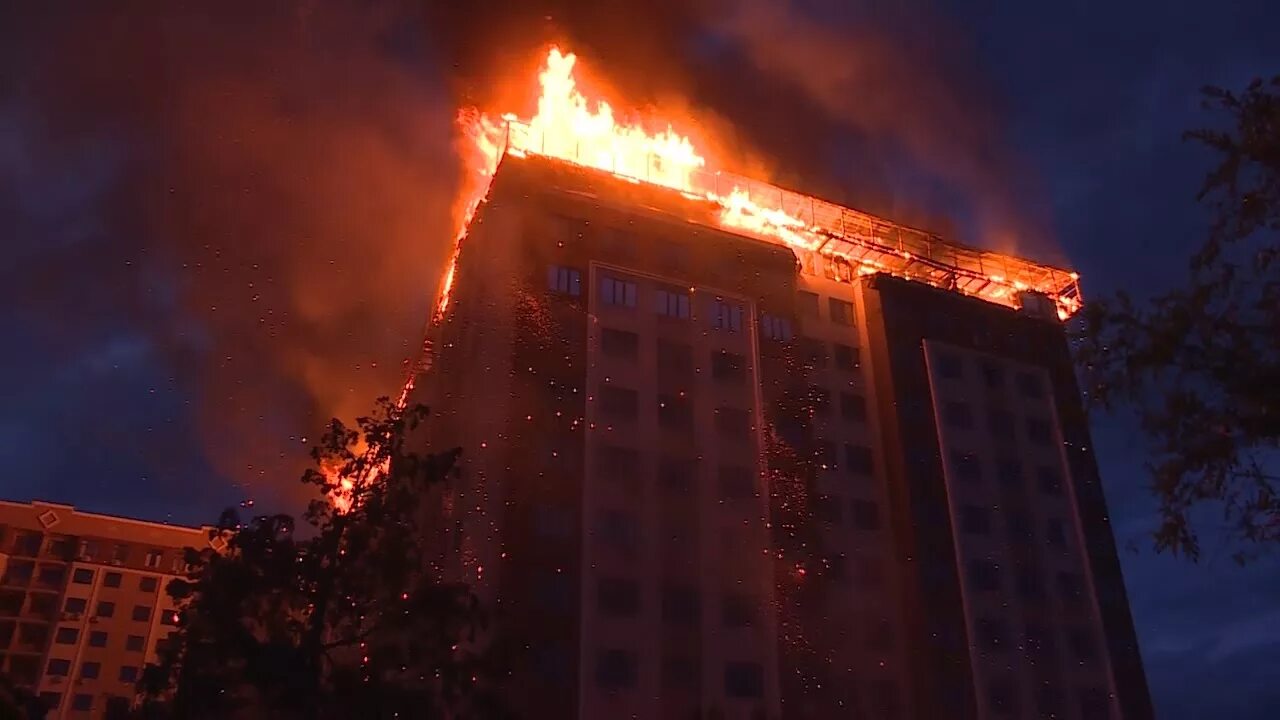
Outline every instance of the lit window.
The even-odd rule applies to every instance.
[[[601,300],[604,304],[634,308],[636,304],[637,287],[635,283],[614,278],[606,275],[601,277],[600,289]]]
[[[655,293],[655,308],[658,315],[675,318],[686,319],[690,318],[690,300],[688,292],[682,290],[668,289],[658,289]]]
[[[737,332],[741,330],[742,323],[743,309],[740,304],[718,299],[714,303],[712,311],[712,326],[717,329]]]
[[[554,265],[550,265],[548,271],[548,287],[551,291],[576,297],[581,295],[581,273],[577,269]]]
[[[832,322],[843,325],[854,325],[853,305],[849,302],[835,298],[829,298],[830,318]]]
[[[769,339],[781,341],[789,341],[792,337],[792,332],[789,318],[777,316],[766,313],[761,316],[760,321],[763,335]]]
[[[162,559],[162,551],[157,549],[152,549],[147,552],[145,556],[144,563],[147,568],[156,569],[160,567]]]

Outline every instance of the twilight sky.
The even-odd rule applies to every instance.
[[[144,3],[120,2],[109,16],[76,3],[10,3],[0,9],[0,205],[6,263],[0,264],[0,324],[7,338],[0,359],[0,497],[64,501],[87,509],[187,522],[211,521],[223,506],[246,497],[288,505],[302,438],[330,414],[352,415],[394,386],[418,339],[443,256],[454,173],[448,127],[456,104],[509,96],[494,68],[515,58],[528,63],[535,41],[567,36],[633,97],[665,102],[673,94],[695,116],[728,131],[781,182],[975,242],[1068,262],[1082,274],[1086,298],[1125,288],[1143,295],[1177,282],[1206,221],[1192,198],[1210,158],[1180,140],[1181,130],[1211,121],[1199,107],[1200,85],[1240,88],[1252,77],[1280,73],[1280,5],[1273,2],[1036,3],[957,0],[945,3],[695,2],[492,3],[491,15],[407,0],[374,10],[372,3],[227,4],[222,11],[156,11]],[[1145,534],[1153,523],[1137,435],[1123,418],[1097,418],[1095,438],[1152,690],[1160,718],[1269,718],[1280,714],[1280,564],[1270,558],[1243,570],[1211,550],[1198,566],[1152,554]]]

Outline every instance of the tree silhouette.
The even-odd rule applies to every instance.
[[[1078,358],[1092,402],[1107,409],[1121,404],[1136,409],[1155,453],[1148,463],[1161,521],[1154,533],[1155,548],[1198,560],[1205,511],[1220,510],[1235,559],[1242,563],[1280,541],[1280,503],[1277,499],[1276,449],[1280,438],[1280,263],[1276,262],[1280,221],[1280,78],[1254,81],[1240,94],[1217,88],[1204,89],[1205,107],[1220,112],[1227,122],[1223,128],[1188,131],[1184,136],[1215,151],[1219,164],[1209,173],[1197,198],[1211,208],[1213,221],[1206,241],[1190,260],[1187,283],[1175,290],[1140,304],[1124,293],[1086,306],[1077,346]]]
[[[475,597],[465,585],[443,581],[430,565],[421,495],[454,474],[458,450],[420,456],[409,449],[406,439],[428,414],[424,406],[401,409],[383,397],[374,416],[359,419],[355,430],[334,419],[312,455],[319,469],[309,470],[302,480],[318,492],[305,515],[310,537],[299,538],[292,516],[262,515],[243,521],[236,510],[225,511],[214,533],[228,543],[222,552],[188,550],[189,578],[172,581],[167,590],[181,606],[179,627],[157,665],[148,667],[140,686],[146,697],[143,716],[197,718],[494,717],[500,715],[492,692],[498,672],[476,638],[486,621]],[[335,510],[334,496],[350,503],[345,513]],[[353,487],[340,488],[336,477],[352,478]]]

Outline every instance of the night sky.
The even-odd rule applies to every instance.
[[[487,16],[437,3],[227,3],[217,11],[155,10],[156,4],[120,2],[108,14],[85,3],[4,3],[0,12],[0,211],[6,248],[0,270],[0,461],[3,498],[56,500],[97,511],[192,523],[213,520],[222,507],[245,498],[293,509],[300,494],[294,481],[307,436],[329,415],[355,416],[378,394],[392,394],[418,341],[446,249],[454,178],[451,117],[463,102],[522,101],[500,72],[513,61],[528,69],[546,38],[569,38],[614,86],[643,101],[670,102],[729,137],[779,182],[941,231],[968,242],[1069,263],[1082,274],[1086,298],[1125,288],[1143,296],[1178,282],[1207,222],[1193,198],[1211,157],[1180,139],[1182,130],[1211,122],[1196,93],[1206,83],[1240,89],[1252,78],[1280,73],[1280,5],[1274,2],[1042,3],[977,1],[944,3],[729,2],[581,3],[490,3]],[[1147,535],[1155,521],[1144,478],[1141,439],[1124,417],[1098,417],[1094,435],[1156,709],[1161,718],[1270,718],[1280,714],[1280,564],[1270,558],[1242,570],[1211,544],[1198,566],[1152,553]]]

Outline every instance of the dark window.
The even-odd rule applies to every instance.
[[[128,651],[139,651],[143,650],[144,644],[144,639],[142,636],[132,635],[128,635],[126,639],[125,648]]]
[[[639,527],[637,519],[634,513],[623,510],[606,510],[601,512],[599,519],[600,525],[598,532],[601,542],[607,546],[619,551],[626,555],[634,554],[637,550],[639,543]]]
[[[596,473],[609,483],[619,488],[627,495],[639,495],[641,482],[640,467],[641,462],[639,454],[635,449],[612,445],[604,445],[596,456],[594,463]]]
[[[830,414],[831,404],[831,394],[827,389],[814,385],[810,385],[806,391],[806,396],[813,416],[820,417],[825,417]]]
[[[743,308],[739,303],[718,299],[713,302],[711,322],[713,328],[737,333],[742,328]]]
[[[635,581],[618,578],[602,578],[598,580],[597,591],[597,602],[599,610],[606,615],[625,617],[633,617],[639,613],[639,588]]]
[[[119,682],[132,683],[137,681],[139,668],[135,666],[121,666],[119,673]]]
[[[664,656],[662,660],[661,679],[663,688],[682,689],[688,690],[698,688],[700,684],[700,665],[689,656],[672,654]]]
[[[45,691],[39,693],[39,697],[41,705],[46,711],[57,709],[61,702],[62,695],[58,692]]]
[[[1106,690],[1098,688],[1082,688],[1080,692],[1080,704],[1082,720],[1106,720],[1111,717],[1109,696]]]
[[[800,315],[810,317],[817,317],[819,313],[819,298],[817,294],[805,291],[799,291],[797,294],[797,308]]]
[[[534,506],[533,519],[534,530],[538,538],[547,539],[567,539],[572,535],[574,519],[571,512],[568,508],[554,504],[538,503]]]
[[[1016,585],[1018,593],[1025,601],[1042,601],[1045,597],[1044,585],[1039,571],[1033,567],[1019,567],[1016,572]]]
[[[1053,654],[1053,644],[1047,628],[1039,623],[1032,622],[1026,625],[1024,635],[1024,643],[1028,654],[1034,658],[1041,658]]]
[[[113,617],[115,608],[115,603],[111,601],[98,601],[95,615],[102,618],[109,618]]]
[[[13,543],[14,554],[33,557],[38,556],[43,541],[43,537],[40,533],[23,532],[15,536]]]
[[[1018,372],[1016,378],[1016,384],[1020,395],[1029,398],[1038,398],[1043,397],[1044,392],[1043,385],[1039,377],[1035,374],[1028,372]]]
[[[958,379],[962,377],[963,373],[963,368],[962,359],[954,353],[947,351],[938,351],[935,356],[937,363],[937,374],[944,379]]]
[[[94,679],[98,678],[100,674],[101,666],[99,662],[84,662],[81,666],[80,678],[89,679]]]
[[[142,576],[139,581],[139,587],[140,591],[150,593],[155,592],[158,586],[158,579],[150,576]]]
[[[832,442],[827,440],[819,439],[814,441],[814,458],[816,463],[824,470],[835,470],[837,466],[837,454],[836,445]]]
[[[660,288],[655,291],[655,310],[658,315],[673,318],[686,319],[690,318],[690,297],[687,291],[671,288]]]
[[[637,664],[635,654],[629,651],[617,649],[608,649],[599,652],[596,659],[596,682],[599,687],[612,690],[618,690],[634,687],[637,675]]]
[[[663,621],[675,625],[697,625],[701,618],[699,595],[694,587],[686,584],[665,584],[662,591],[662,604],[661,608]]]
[[[998,591],[1000,587],[1000,577],[999,566],[992,561],[975,559],[969,561],[967,567],[967,575],[970,586],[976,591],[991,592]]]
[[[92,647],[106,647],[107,643],[107,633],[104,631],[91,631],[89,634],[89,645]]]
[[[716,409],[715,418],[715,425],[718,431],[725,435],[741,438],[749,437],[751,429],[750,416],[748,411],[743,409],[722,407]]]
[[[1014,424],[1013,415],[1007,411],[1000,409],[993,408],[988,411],[988,430],[992,438],[1003,441],[1010,442],[1015,439]]]
[[[1006,488],[1017,488],[1022,486],[1023,482],[1021,464],[1016,460],[1008,459],[997,462],[997,478],[1000,485]]]
[[[829,298],[829,302],[830,320],[835,323],[843,325],[854,325],[854,320],[853,305],[849,302],[835,298]]]
[[[1066,543],[1065,529],[1063,521],[1059,519],[1051,519],[1047,521],[1046,532],[1046,536],[1049,544],[1054,546],[1065,547]]]
[[[108,572],[104,575],[103,586],[111,588],[117,588],[121,586],[122,575],[118,572]]]
[[[1084,594],[1084,587],[1083,578],[1079,574],[1068,572],[1059,572],[1057,575],[1057,583],[1059,596],[1064,601],[1070,603],[1076,603],[1082,601]]]
[[[691,427],[693,420],[692,408],[690,400],[687,396],[667,395],[659,395],[657,399],[658,407],[657,412],[659,425],[664,428],[681,430]]]
[[[802,361],[808,369],[813,370],[825,368],[827,363],[827,352],[825,344],[819,340],[806,337],[800,337],[798,344],[798,348],[800,355]]]
[[[132,615],[132,619],[135,621],[144,622],[150,620],[151,612],[151,608],[147,606],[138,605],[133,608]]]
[[[826,568],[826,574],[830,579],[839,583],[843,583],[849,578],[848,561],[848,556],[844,553],[840,553],[823,560]]]
[[[972,427],[973,423],[973,417],[972,408],[966,403],[958,401],[947,401],[943,407],[943,417],[946,424],[951,427],[959,429],[967,429]]]
[[[618,279],[604,274],[600,281],[600,297],[602,304],[635,308],[636,305],[637,288],[635,283]]]
[[[882,564],[875,557],[859,556],[855,558],[854,569],[855,574],[854,579],[859,586],[865,588],[879,587],[883,584],[884,573]]]
[[[576,297],[581,295],[581,274],[579,270],[573,268],[551,265],[548,269],[548,289],[555,292]]]
[[[839,343],[833,343],[833,348],[834,364],[838,368],[849,371],[856,370],[860,365],[860,358],[858,349],[850,346]]]
[[[562,573],[544,573],[537,576],[534,588],[534,596],[537,606],[544,611],[557,614],[566,612],[572,605],[573,592],[567,575]]]
[[[1062,478],[1055,468],[1047,466],[1042,466],[1037,469],[1037,480],[1040,491],[1045,494],[1056,496],[1062,494]]]
[[[179,621],[179,613],[174,609],[168,608],[161,612],[160,621],[162,625],[171,626],[177,626]]]
[[[1003,621],[997,618],[987,617],[982,617],[975,620],[975,633],[978,646],[983,650],[992,652],[1002,650],[1006,647],[1006,631]]]
[[[726,664],[724,676],[725,692],[727,696],[735,698],[758,698],[762,696],[763,686],[763,671],[760,664],[752,662],[731,662]]]
[[[726,627],[737,628],[750,627],[755,623],[756,605],[753,598],[747,595],[729,592],[723,596],[722,612],[723,622]]]
[[[983,361],[980,366],[985,386],[991,390],[999,390],[1003,389],[1005,381],[1005,372],[1003,367],[994,361]]]
[[[88,711],[92,709],[92,704],[93,696],[90,694],[74,694],[72,702],[72,709],[78,711]]]
[[[950,453],[950,457],[954,470],[957,479],[964,482],[973,483],[980,482],[982,473],[981,462],[976,454],[953,449]]]
[[[1047,420],[1040,418],[1028,418],[1026,423],[1027,437],[1031,443],[1042,446],[1046,446],[1052,444],[1052,433],[1050,425]]]
[[[856,422],[865,422],[867,418],[867,408],[864,396],[843,392],[840,394],[841,412],[842,417],[846,420]]]
[[[55,643],[60,644],[74,644],[78,642],[79,636],[79,630],[73,627],[59,627],[55,634]]]
[[[639,336],[635,333],[611,328],[603,328],[601,336],[601,349],[603,354],[612,357],[630,359],[635,359],[638,355]]]
[[[842,520],[842,500],[838,496],[818,495],[814,497],[813,508],[813,513],[814,517],[823,522],[833,524],[839,524]]]
[[[659,485],[664,491],[682,494],[686,494],[692,491],[694,479],[696,472],[696,465],[694,461],[686,459],[663,458],[659,460],[658,471],[658,479]]]
[[[880,528],[880,521],[878,507],[875,502],[867,500],[854,500],[852,503],[852,511],[851,520],[854,527],[860,530],[874,530]]]
[[[604,385],[599,389],[601,410],[603,414],[612,418],[623,419],[635,419],[638,413],[638,395],[635,390],[612,385]]]
[[[64,677],[68,675],[70,670],[70,661],[66,659],[52,659],[48,662],[47,669],[47,674],[53,676]]]
[[[1008,540],[1011,544],[1016,546],[1028,543],[1033,539],[1033,533],[1030,518],[1025,510],[1010,508],[1004,513]]]
[[[1004,682],[994,682],[988,688],[988,704],[993,715],[1004,716],[1011,716],[1015,714],[1015,696],[1012,686]]]
[[[694,365],[692,348],[689,344],[659,339],[657,346],[657,364],[660,376],[669,376],[673,378],[684,378],[692,375],[694,371]]]
[[[1092,661],[1097,658],[1097,648],[1093,634],[1088,628],[1077,627],[1068,630],[1068,642],[1073,658],[1081,663]]]
[[[66,576],[66,567],[60,566],[44,566],[40,568],[38,576],[38,583],[49,588],[61,588],[65,582]]]
[[[88,584],[93,581],[94,571],[88,568],[76,568],[73,573],[73,583],[80,584]]]
[[[755,497],[755,490],[753,473],[749,467],[734,465],[723,465],[718,468],[718,482],[721,498],[728,500],[741,500]]]
[[[769,339],[781,341],[789,341],[792,337],[791,321],[787,318],[773,315],[766,313],[761,316],[760,323],[763,336]]]
[[[737,382],[742,382],[746,377],[746,359],[741,355],[723,350],[712,351],[711,363],[712,367],[712,374],[715,379]]]
[[[84,598],[79,598],[71,597],[66,600],[64,607],[64,612],[72,614],[79,614],[85,612],[87,607],[87,600]]]
[[[873,472],[874,463],[871,449],[865,446],[845,444],[845,461],[846,472],[853,475],[870,476]]]
[[[990,535],[991,514],[988,508],[965,505],[960,510],[960,525],[963,533],[978,535]]]

